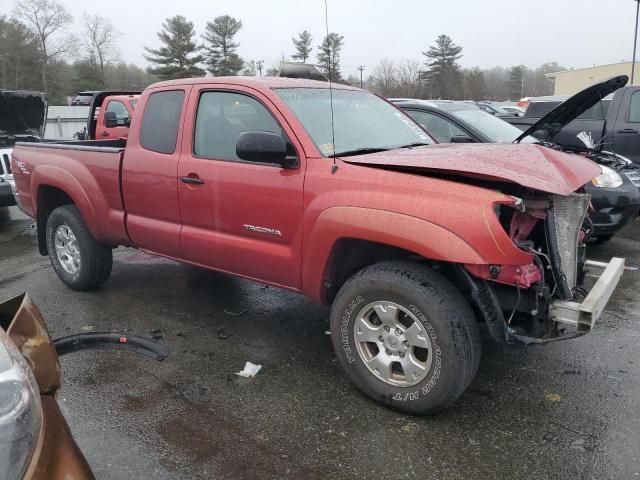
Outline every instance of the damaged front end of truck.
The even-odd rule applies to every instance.
[[[624,260],[616,257],[605,263],[587,260],[584,241],[590,225],[586,216],[590,203],[590,195],[577,192],[567,196],[560,195],[534,196],[514,199],[513,204],[498,204],[495,211],[501,224],[516,246],[532,255],[532,264],[519,266],[483,265],[465,265],[460,270],[475,304],[485,320],[492,337],[502,343],[537,344],[580,336],[591,331],[618,283],[624,270]]]
[[[472,144],[468,145],[440,145],[347,159],[351,163],[363,164],[448,180],[460,185],[470,185],[495,193],[493,208],[481,209],[482,215],[470,207],[460,219],[456,214],[448,219],[450,230],[459,232],[471,244],[484,249],[486,261],[451,265],[436,262],[468,297],[486,323],[493,337],[501,343],[537,344],[584,335],[592,329],[616,287],[624,270],[624,259],[614,258],[607,263],[587,261],[585,242],[592,225],[587,215],[591,207],[591,196],[584,191],[583,185],[603,172],[601,167],[579,156],[556,151],[539,145],[506,145]]]

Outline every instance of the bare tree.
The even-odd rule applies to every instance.
[[[414,60],[406,59],[398,64],[396,69],[397,71],[397,77],[398,95],[403,97],[412,98],[416,98],[420,96],[420,83],[419,78],[420,62]]]
[[[383,58],[375,67],[370,81],[372,82],[372,89],[382,96],[392,96],[397,86],[396,73],[396,67],[395,63],[387,58]]]
[[[105,72],[106,68],[116,62],[118,58],[115,42],[119,34],[115,29],[109,20],[98,15],[92,15],[84,14],[84,20],[85,40],[89,58],[95,59],[100,75],[100,82],[103,89],[106,85],[106,76]]]
[[[71,53],[75,45],[75,37],[65,34],[65,30],[72,22],[72,17],[61,3],[51,0],[22,0],[17,3],[15,15],[25,23],[38,39],[42,66],[42,87],[45,92],[49,92],[52,83],[48,76],[50,65],[63,56]]]

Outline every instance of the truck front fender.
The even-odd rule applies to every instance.
[[[319,215],[309,234],[306,243],[302,273],[302,290],[317,300],[323,301],[325,288],[324,284],[329,270],[333,246],[341,239],[360,239],[400,248],[414,253],[428,259],[467,264],[486,264],[485,259],[465,240],[451,231],[441,226],[419,218],[389,211],[358,207],[341,206],[328,208]]]

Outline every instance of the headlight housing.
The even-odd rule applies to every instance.
[[[38,441],[42,424],[42,410],[38,385],[28,364],[4,330],[0,328],[0,478],[13,480],[22,478],[31,458]]]
[[[610,188],[616,188],[622,185],[623,181],[622,177],[614,170],[608,167],[601,165],[602,174],[592,179],[592,184],[597,187]]]

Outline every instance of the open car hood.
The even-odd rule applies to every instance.
[[[390,151],[342,158],[343,162],[386,168],[393,167],[427,172],[436,172],[493,181],[505,181],[535,190],[562,195],[569,195],[603,172],[596,163],[578,155],[568,154],[535,144],[440,144],[409,149],[399,149]]]
[[[629,77],[625,75],[619,75],[586,88],[580,92],[569,98],[544,116],[521,134],[514,142],[518,143],[526,137],[538,131],[546,131],[545,140],[549,141],[565,126],[608,95],[623,87],[628,83]]]
[[[12,136],[24,134],[29,134],[42,137],[44,133],[44,128],[46,119],[47,105],[47,99],[46,94],[40,92],[22,91],[0,91],[0,136]]]

